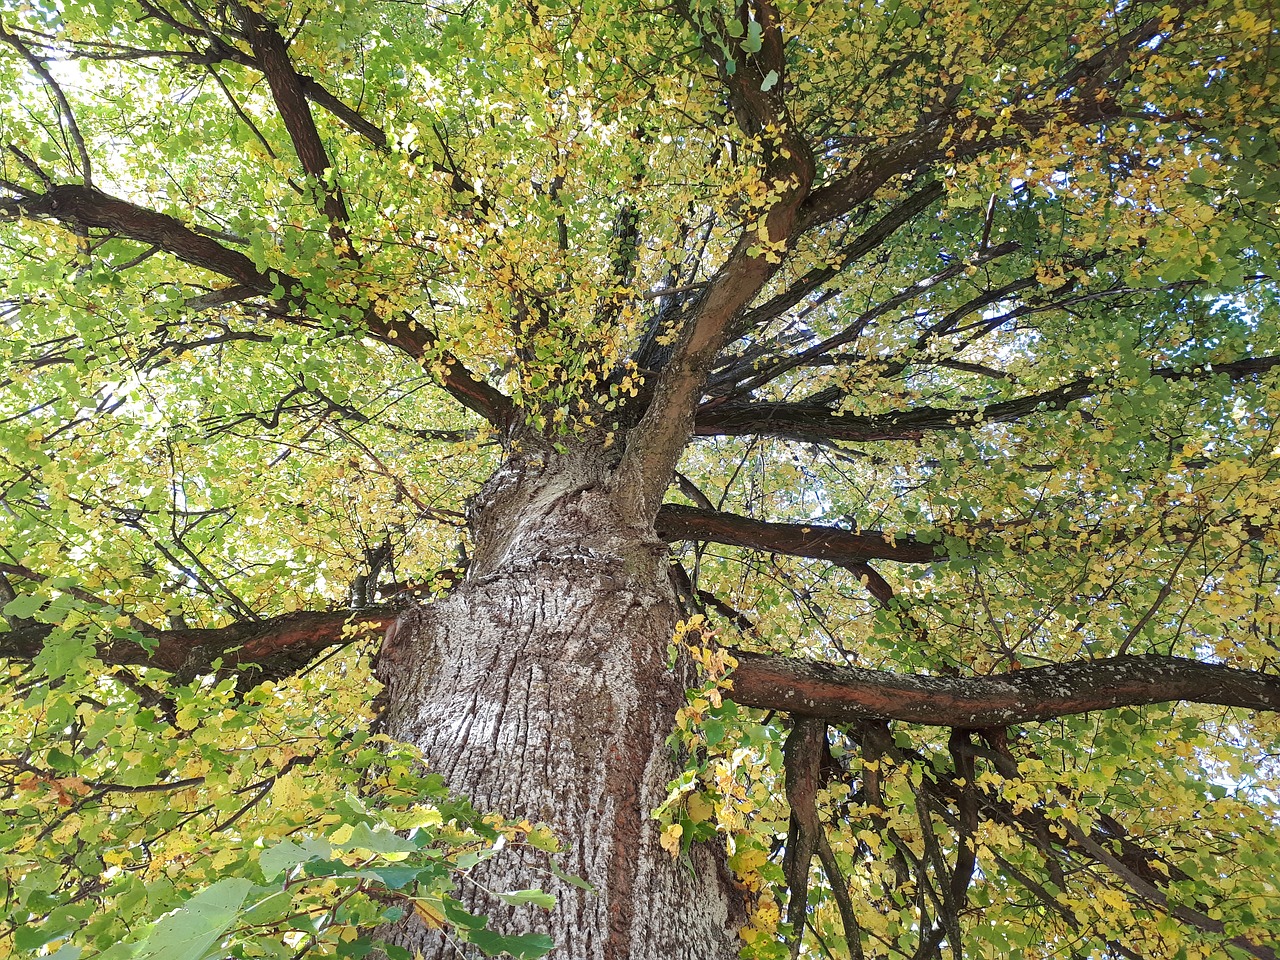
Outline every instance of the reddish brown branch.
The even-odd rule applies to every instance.
[[[14,213],[37,218],[53,219],[65,224],[106,230],[113,234],[158,247],[184,262],[216,273],[259,294],[269,293],[274,286],[248,257],[191,228],[176,218],[114,197],[91,187],[67,184],[54,187],[42,195],[8,202]]]
[[[733,698],[743,705],[838,721],[879,718],[933,725],[967,728],[997,727],[1074,715],[1104,709],[1179,701],[1271,711],[1280,711],[1280,676],[1158,655],[1127,656],[1038,667],[995,676],[960,678],[898,674],[839,665],[742,652],[734,676]]]
[[[738,651],[739,666],[733,676],[733,698],[743,705],[826,719],[834,722],[876,718],[963,728],[997,727],[1120,707],[1179,701],[1280,711],[1280,676],[1161,655],[1128,656],[1034,668],[996,676],[959,678],[900,674]],[[280,678],[301,669],[327,648],[345,642],[344,626],[356,622],[375,632],[393,624],[396,611],[379,608],[364,611],[302,612],[260,621],[235,623],[221,628],[155,631],[151,653],[132,640],[103,644],[97,654],[107,664],[153,667],[192,677],[221,660],[222,669],[254,679]],[[51,628],[43,623],[0,634],[0,658],[30,660],[39,652]]]

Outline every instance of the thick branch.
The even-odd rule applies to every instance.
[[[242,288],[245,295],[276,296],[295,306],[305,300],[304,284],[274,269],[269,275],[258,269],[249,257],[186,225],[175,217],[122,200],[93,188],[76,185],[58,185],[42,195],[25,196],[17,199],[0,199],[0,217],[17,216],[51,219],[70,225],[98,229],[156,247],[186,263],[217,273]],[[510,400],[498,390],[471,374],[450,352],[440,349],[435,335],[421,324],[395,323],[383,318],[370,306],[360,315],[373,335],[417,360],[437,360],[443,372],[442,385],[454,398],[495,425],[505,425],[510,415]]]
[[[275,285],[254,264],[250,258],[193,229],[174,217],[116,198],[91,187],[69,184],[51,187],[45,194],[16,200],[0,200],[0,214],[17,215],[53,219],[65,224],[106,230],[116,235],[156,246],[184,262],[214,272],[261,295],[270,293]]]
[[[663,540],[699,540],[830,561],[839,564],[854,564],[871,560],[888,560],[910,563],[927,563],[947,558],[940,545],[921,542],[909,536],[888,536],[876,531],[856,533],[828,525],[766,522],[738,515],[673,504],[663,504],[656,520],[657,533]]]
[[[267,80],[275,103],[304,171],[315,180],[324,194],[323,210],[330,223],[330,237],[342,247],[350,246],[346,228],[348,214],[339,188],[330,181],[330,162],[314,121],[302,81],[292,64],[284,41],[274,25],[251,7],[236,6],[244,28],[244,33]]]
[[[781,265],[784,253],[796,236],[797,212],[815,178],[816,166],[811,150],[788,115],[784,95],[787,85],[784,41],[777,11],[768,0],[755,0],[738,8],[741,19],[753,19],[761,28],[761,48],[732,69],[717,46],[705,37],[706,50],[715,62],[739,128],[749,138],[759,138],[762,160],[760,176],[775,198],[766,209],[753,211],[743,222],[733,251],[685,316],[671,359],[660,375],[646,411],[630,435],[618,470],[624,487],[635,491],[634,520],[643,524],[656,512],[679,457],[692,435],[694,414],[713,364],[733,334],[737,320]],[[694,19],[686,7],[678,6],[685,18]]]
[[[193,628],[156,631],[152,640],[156,647],[150,652],[133,640],[123,640],[101,645],[96,653],[104,663],[111,665],[151,667],[181,674],[196,675],[212,668],[213,661],[220,659],[225,670],[246,675],[253,679],[274,679],[287,676],[307,665],[321,651],[351,639],[343,632],[348,623],[359,624],[372,631],[386,628],[398,613],[387,608],[372,608],[359,611],[302,612],[265,620],[237,622],[221,628]],[[0,635],[0,658],[29,661],[39,653],[52,628],[46,624],[34,624]]]
[[[1158,655],[1126,656],[1026,669],[996,676],[960,678],[898,674],[839,665],[743,652],[735,654],[740,663],[733,675],[733,698],[742,705],[840,721],[881,718],[933,725],[967,728],[996,727],[1068,716],[1099,710],[1177,701],[1280,712],[1280,676]]]
[[[132,640],[102,645],[97,653],[108,664],[149,666],[174,672],[199,673],[220,657],[223,669],[262,679],[285,676],[301,668],[325,648],[343,642],[342,627],[349,622],[386,627],[394,618],[394,611],[376,608],[353,614],[348,611],[302,613],[208,629],[157,630],[148,626],[143,631],[155,646],[151,653]],[[670,504],[662,506],[657,522],[658,534],[668,540],[703,540],[824,560],[852,566],[873,559],[924,563],[946,557],[941,548],[903,536],[892,540],[877,532],[855,533],[831,526],[764,522],[732,514]],[[51,629],[47,624],[30,624],[0,635],[0,658],[29,660],[38,654]]]
[[[959,678],[899,674],[739,651],[732,697],[742,705],[826,719],[834,722],[878,718],[962,728],[982,728],[1050,719],[1098,710],[1179,701],[1271,711],[1280,710],[1280,676],[1158,655],[1127,656],[1034,668],[996,676]],[[184,675],[198,675],[220,659],[223,669],[255,679],[281,678],[303,668],[322,651],[349,639],[343,628],[356,623],[373,632],[391,626],[397,613],[387,607],[359,611],[303,612],[260,621],[235,623],[221,628],[154,631],[151,653],[133,640],[101,645],[97,654],[106,664],[153,667]],[[38,654],[52,627],[33,623],[0,635],[0,658],[28,661]]]

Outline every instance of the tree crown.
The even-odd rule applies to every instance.
[[[672,852],[722,834],[755,910],[743,937],[752,956],[818,955],[1275,956],[1277,609],[1280,384],[1276,289],[1280,70],[1274,12],[1249,2],[748,2],[450,4],[81,0],[17,6],[0,20],[0,310],[6,326],[0,382],[0,646],[12,680],[4,698],[0,951],[115,947],[119,956],[337,952],[386,909],[411,909],[490,953],[536,956],[549,944],[488,938],[449,897],[452,882],[503,843],[555,844],[532,824],[486,819],[444,795],[407,750],[370,741],[367,653],[404,603],[451,589],[472,556],[467,511],[495,468],[591,454],[615,481],[628,523],[673,544],[674,577],[708,681],[680,720],[690,770],[660,812]],[[828,839],[814,888],[782,859],[810,814]],[[182,918],[211,917],[194,940],[158,916],[185,902]]]

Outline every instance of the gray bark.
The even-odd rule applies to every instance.
[[[491,891],[543,886],[558,895],[553,912],[494,904],[477,885],[464,882],[461,895],[504,933],[543,931],[557,940],[556,960],[721,960],[736,956],[742,908],[718,848],[694,847],[691,861],[675,861],[658,845],[659,829],[650,816],[678,771],[667,739],[683,697],[682,678],[668,668],[668,642],[679,614],[667,572],[666,548],[651,530],[626,526],[606,463],[588,452],[515,458],[486,485],[472,521],[476,552],[466,580],[449,598],[402,616],[379,657],[378,676],[386,684],[382,730],[420,747],[452,790],[471,799],[478,809],[550,824],[562,840],[557,866],[590,882],[594,893],[555,880],[540,869],[537,851],[506,847],[476,877]],[[458,956],[442,936],[410,916],[390,938],[427,958]]]

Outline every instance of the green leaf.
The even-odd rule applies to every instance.
[[[467,910],[457,901],[450,897],[444,896],[442,900],[442,909],[447,920],[465,934],[471,931],[480,930],[484,928],[488,921],[488,917],[484,915],[473,914]]]
[[[716,719],[708,718],[702,722],[701,727],[708,746],[714,746],[720,743],[724,739],[726,727],[723,721]]]
[[[287,915],[292,910],[293,894],[288,890],[278,890],[246,908],[241,916],[242,922],[253,925],[265,925],[273,922]]]
[[[255,886],[249,879],[229,878],[218,881],[202,890],[174,912],[156,921],[147,937],[138,944],[133,954],[134,960],[203,960],[217,952],[215,948],[223,935],[237,919],[243,903]]]
[[[397,835],[388,830],[373,830],[366,824],[356,824],[349,838],[340,844],[335,844],[336,848],[342,850],[363,849],[382,854],[393,853],[409,853],[417,851],[418,847],[413,841]]]
[[[14,944],[19,951],[33,952],[49,943],[67,936],[75,931],[80,924],[73,918],[62,916],[47,923],[41,924],[19,925],[14,932]]]
[[[3,616],[21,619],[31,619],[44,605],[47,599],[33,594],[20,594],[3,607]]]
[[[773,68],[764,78],[760,88],[762,92],[767,92],[775,86],[780,78],[777,70]]]
[[[332,854],[332,849],[329,844],[316,840],[309,840],[299,844],[285,840],[264,849],[259,856],[258,863],[264,879],[271,880],[301,864],[316,859],[328,859]]]
[[[497,956],[504,953],[523,960],[534,960],[543,956],[555,947],[555,941],[545,934],[502,935],[488,930],[467,931],[466,940],[480,948],[486,955]]]
[[[555,906],[556,900],[554,895],[538,889],[526,889],[497,894],[503,901],[515,905],[533,904],[549,910]]]
[[[420,882],[440,872],[439,866],[434,865],[426,868],[418,866],[381,866],[369,867],[356,873],[357,877],[374,879],[390,889],[403,889],[415,881]]]
[[[551,873],[559,879],[581,889],[594,893],[595,889],[593,885],[581,878],[563,871],[553,863],[548,868]]]
[[[64,751],[57,748],[51,748],[46,755],[46,761],[51,768],[60,772],[71,773],[75,771],[76,765],[74,758],[69,754]]]
[[[758,21],[752,20],[747,25],[747,34],[745,39],[741,41],[741,46],[744,52],[753,54],[759,52],[762,47],[762,26]]]

